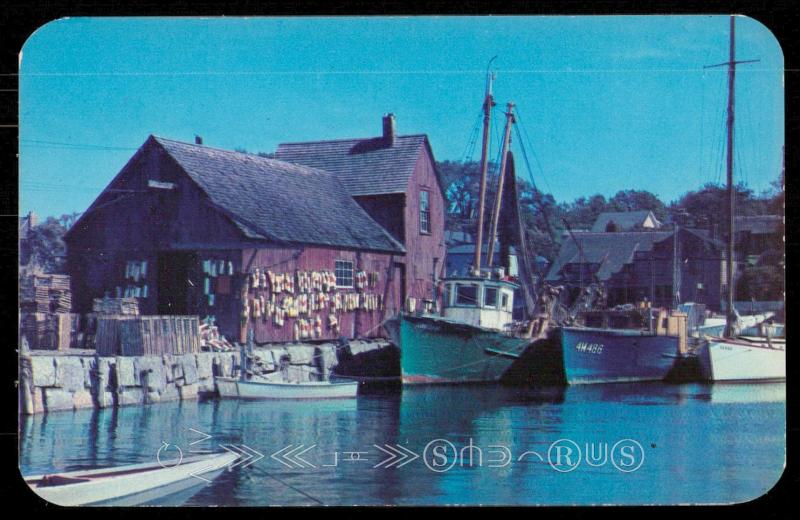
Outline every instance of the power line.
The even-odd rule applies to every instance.
[[[20,139],[20,146],[31,147],[69,148],[71,149],[92,150],[113,150],[126,151],[137,150],[139,147],[129,147],[102,145],[95,144],[75,143],[29,139]]]

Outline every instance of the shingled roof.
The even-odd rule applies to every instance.
[[[230,218],[248,237],[288,243],[298,243],[393,252],[403,252],[403,247],[387,231],[370,217],[343,188],[334,175],[329,172],[245,153],[217,149],[151,136],[207,195],[211,201]]]
[[[325,170],[336,174],[350,194],[356,196],[396,193],[405,193],[420,153],[428,144],[427,135],[415,135],[397,136],[391,147],[383,137],[294,143],[283,143],[278,146],[276,157],[282,160]]]
[[[648,217],[651,217],[656,229],[662,225],[656,218],[651,211],[645,210],[640,211],[614,212],[602,212],[597,218],[591,230],[593,232],[606,232],[608,224],[612,222],[616,225],[617,231],[633,231],[637,229],[642,229],[644,224]]]
[[[593,264],[597,277],[601,281],[606,281],[625,266],[633,261],[636,252],[642,252],[651,251],[655,245],[673,236],[673,230],[663,231],[605,232],[604,233],[586,232],[574,233],[575,239],[569,238],[562,243],[558,256],[551,266],[546,278],[549,281],[557,281],[562,279],[562,271],[567,265],[584,263]],[[722,243],[709,237],[704,231],[687,228],[681,228],[678,233],[685,233],[690,234],[708,244],[711,248],[720,249],[724,247]],[[583,253],[583,258],[576,242],[580,243]]]
[[[650,231],[646,232],[625,232],[603,233],[585,232],[575,233],[575,241],[571,237],[562,244],[557,258],[553,263],[547,276],[547,280],[556,281],[561,279],[561,270],[569,264],[578,264],[582,262],[595,265],[598,280],[604,281],[620,270],[624,265],[633,261],[635,252],[640,251],[650,251],[655,244],[672,236],[672,231],[659,232]],[[576,240],[580,243],[583,253],[582,259]]]

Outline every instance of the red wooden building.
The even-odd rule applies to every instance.
[[[438,281],[444,274],[444,264],[446,248],[444,236],[444,217],[445,209],[444,184],[439,176],[430,143],[426,135],[397,135],[394,114],[383,116],[383,131],[381,136],[373,138],[349,139],[280,144],[275,156],[283,160],[333,172],[348,192],[371,216],[405,246],[406,254],[395,262],[402,278],[403,300],[407,306],[417,309],[426,302],[437,301],[436,289]]]
[[[138,297],[142,314],[198,314],[201,318],[212,317],[227,337],[242,340],[248,325],[253,328],[258,343],[382,335],[381,322],[401,309],[409,298],[430,299],[434,293],[433,257],[441,267],[443,256],[431,242],[443,240],[443,201],[427,139],[419,135],[420,150],[407,177],[408,185],[429,191],[427,209],[419,207],[419,190],[392,193],[376,210],[355,197],[340,172],[151,136],[69,231],[66,238],[75,312],[90,312],[94,297]],[[389,152],[398,167],[413,154],[403,145]],[[426,281],[419,267],[408,272],[407,265],[418,261],[429,268]],[[397,146],[397,142],[383,141],[386,148]],[[422,229],[413,238],[408,229]],[[392,220],[402,214],[402,226]],[[413,218],[409,207],[417,207]]]

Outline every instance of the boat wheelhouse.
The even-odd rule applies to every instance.
[[[449,278],[445,281],[442,305],[443,317],[475,326],[495,330],[507,330],[513,322],[514,291],[520,287],[516,283],[503,277],[503,269],[497,269],[492,273],[496,276],[491,278],[486,270],[481,271],[488,277],[473,277]]]

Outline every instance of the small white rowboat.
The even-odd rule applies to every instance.
[[[148,463],[25,477],[25,481],[34,492],[48,502],[62,506],[88,506],[180,505],[219,475],[229,465],[239,457],[233,452],[185,457],[178,465],[165,467],[158,463]]]
[[[353,398],[357,397],[358,382],[330,382],[326,381],[293,383],[289,382],[276,382],[256,380],[241,380],[233,378],[217,377],[216,380],[219,393],[221,398],[256,399],[318,399]]]

